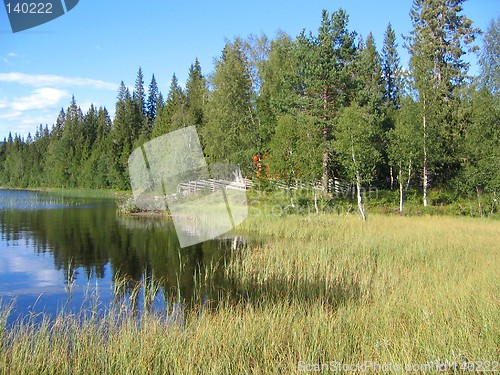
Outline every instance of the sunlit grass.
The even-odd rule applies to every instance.
[[[26,322],[4,328],[6,308],[0,316],[0,373],[31,374],[67,373],[77,374],[100,373],[166,373],[177,374],[296,373],[298,362],[313,363],[375,361],[379,363],[415,363],[480,361],[500,359],[500,277],[498,271],[500,260],[500,223],[492,220],[429,216],[405,217],[371,215],[366,224],[354,215],[322,215],[258,216],[254,214],[243,225],[242,230],[264,239],[262,244],[237,250],[224,269],[231,289],[207,307],[195,306],[181,322],[147,312],[139,318],[127,313],[87,314],[87,318],[62,313],[55,321],[46,320],[41,324]],[[199,274],[199,286],[208,282]]]

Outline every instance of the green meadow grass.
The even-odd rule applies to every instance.
[[[408,364],[491,361],[500,359],[500,222],[487,219],[474,219],[440,216],[405,217],[373,215],[364,223],[355,215],[292,215],[280,217],[251,215],[243,225],[242,231],[263,238],[262,244],[250,246],[236,252],[225,267],[225,275],[232,289],[201,314],[197,308],[187,312],[184,325],[167,324],[162,317],[146,313],[139,321],[129,314],[111,313],[100,319],[90,317],[83,319],[63,312],[55,321],[46,320],[40,326],[28,321],[5,328],[8,307],[4,307],[0,316],[0,374],[27,374],[140,374],[155,373],[181,374],[298,373],[298,364],[328,364],[334,360],[348,365],[370,361],[382,364]]]

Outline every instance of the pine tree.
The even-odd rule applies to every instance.
[[[332,160],[333,151],[331,147],[333,123],[341,108],[349,103],[354,93],[355,83],[351,69],[355,58],[355,34],[347,30],[348,16],[341,8],[330,16],[325,9],[322,13],[322,21],[317,36],[306,36],[304,32],[297,38],[297,58],[299,63],[298,72],[302,81],[297,87],[297,93],[302,100],[300,104],[308,114],[314,116],[318,119],[319,129],[324,139],[325,147],[322,166],[323,170],[322,180],[323,194],[327,195],[331,171],[337,169]]]

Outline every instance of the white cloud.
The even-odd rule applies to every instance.
[[[18,83],[19,84],[35,87],[48,86],[52,87],[56,86],[63,87],[73,86],[88,87],[97,89],[114,90],[118,90],[118,85],[116,84],[90,78],[74,77],[68,77],[56,75],[34,74],[28,74],[16,72],[9,73],[0,73],[0,82]]]
[[[8,52],[5,57],[2,58],[5,64],[12,65],[10,59],[14,59],[19,57],[21,56],[14,52]]]
[[[23,275],[23,280],[11,285],[12,291],[14,295],[35,294],[48,291],[48,287],[56,288],[62,291],[64,284],[64,279],[61,271],[55,270],[51,262],[51,257],[39,257],[33,258],[31,249],[17,249],[13,252],[15,245],[11,250],[7,245],[6,254],[0,255],[0,272],[8,274],[12,274]],[[4,292],[3,295],[9,294]]]
[[[22,134],[27,134],[30,130],[31,132],[36,128],[38,124],[53,124],[55,119],[53,111],[44,111],[43,113],[39,113],[28,116],[25,114],[17,121],[19,130],[23,130],[25,132]]]
[[[0,113],[0,119],[8,121],[17,120],[22,114],[22,112],[18,111],[15,112],[3,113],[4,114]]]
[[[54,285],[61,285],[63,282],[61,272],[58,271],[53,269],[44,269],[34,272],[34,277],[37,281],[38,286],[42,287]]]
[[[16,111],[24,111],[38,109],[44,109],[48,107],[53,106],[58,103],[64,98],[70,96],[66,91],[48,87],[38,89],[34,90],[32,94],[28,96],[19,98],[13,100],[11,104],[11,108]]]

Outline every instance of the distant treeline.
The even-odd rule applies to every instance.
[[[181,88],[174,73],[166,100],[159,91],[154,74],[146,92],[143,73],[140,68],[132,92],[121,82],[113,120],[106,109],[92,107],[84,114],[73,98],[66,112],[62,109],[53,127],[41,125],[34,135],[23,137],[10,135],[0,147],[0,185],[22,187],[48,186],[129,189],[127,161],[131,152],[146,141],[181,127],[197,125],[208,162],[223,161],[239,164],[248,178],[279,178],[289,182],[299,179],[306,182],[321,181],[324,195],[328,196],[329,181],[335,178],[351,181],[360,189],[375,181],[383,186],[400,189],[402,205],[405,189],[419,189],[427,206],[429,188],[439,187],[466,196],[496,195],[500,186],[500,70],[498,62],[500,19],[492,20],[479,49],[477,41],[480,32],[462,12],[462,0],[415,0],[410,15],[414,30],[400,42],[388,24],[381,50],[377,48],[371,33],[364,38],[348,28],[348,15],[342,10],[330,13],[323,11],[318,31],[292,37],[282,33],[272,40],[264,35],[236,38],[226,44],[211,74],[204,75],[197,59],[191,66],[185,87]],[[475,78],[468,75],[469,64],[463,58],[479,50],[480,72]],[[402,68],[397,48],[402,41],[410,54],[409,66]]]

